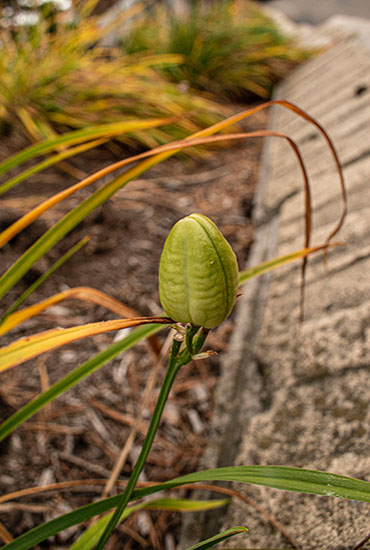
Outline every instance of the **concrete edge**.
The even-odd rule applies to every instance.
[[[246,294],[240,299],[236,309],[235,326],[228,350],[221,360],[222,373],[217,388],[215,398],[216,405],[209,438],[209,444],[203,456],[199,469],[223,467],[232,465],[237,457],[242,436],[247,427],[246,418],[250,421],[257,412],[266,409],[263,372],[254,353],[254,347],[263,319],[267,304],[267,299],[271,278],[269,273],[252,280],[244,287]],[[253,266],[275,256],[277,251],[278,235],[282,206],[292,195],[285,197],[275,212],[267,212],[264,207],[269,168],[269,155],[271,139],[265,141],[261,158],[261,171],[255,199],[253,219],[257,226],[255,240],[251,249],[246,267]],[[211,536],[220,531],[226,512],[224,507],[202,514],[191,514],[184,516],[179,549]],[[268,127],[274,127],[274,114],[279,107],[273,107],[270,112]],[[363,29],[361,27],[357,37],[360,43],[364,45]],[[273,99],[279,99],[283,86],[278,86]],[[205,495],[204,491],[194,498],[213,498],[215,495]],[[243,403],[237,398],[243,392]],[[348,38],[349,33],[343,32],[344,39]],[[370,48],[370,38],[365,45]],[[355,32],[352,27],[350,35]]]

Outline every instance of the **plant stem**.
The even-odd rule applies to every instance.
[[[194,327],[189,327],[187,332],[192,334],[186,341],[187,346],[180,353],[181,342],[175,339],[173,341],[168,367],[165,375],[149,427],[139,456],[133,470],[125,490],[113,515],[105,529],[97,545],[97,550],[102,550],[108,540],[111,533],[118,522],[130,499],[132,493],[135,488],[137,481],[144,466],[160,422],[161,416],[176,375],[182,366],[188,363],[191,359],[193,352],[197,353],[202,346],[206,338],[208,331],[201,329],[198,334],[194,337]],[[190,351],[188,346],[190,343]]]
[[[199,328],[195,326],[191,326],[187,329],[185,339],[186,337],[185,343],[186,341],[186,347],[189,352],[194,353],[193,348],[193,339],[196,333],[198,332]]]

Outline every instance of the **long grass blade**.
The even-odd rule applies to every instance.
[[[13,313],[6,318],[0,326],[0,336],[8,332],[23,322],[41,313],[46,309],[59,303],[65,300],[73,299],[77,299],[96,304],[102,306],[123,317],[140,317],[136,311],[105,293],[96,289],[88,287],[75,287],[56,294],[44,300],[15,313]]]
[[[103,138],[87,142],[54,155],[17,175],[0,186],[0,195],[4,193],[15,186],[33,175],[34,175],[49,167],[54,165],[68,158],[70,158],[91,149],[95,148],[111,139],[111,135]]]
[[[17,153],[0,164],[0,175],[4,174],[27,161],[48,153],[61,146],[71,146],[88,141],[103,138],[110,138],[124,133],[151,128],[169,123],[172,119],[166,118],[154,118],[156,119],[135,120],[111,123],[100,125],[92,125],[86,128],[72,131],[64,134],[55,138],[48,139],[31,146]],[[3,191],[0,186],[0,193]]]
[[[15,430],[21,424],[32,416],[44,406],[51,402],[64,392],[71,388],[121,353],[131,348],[145,338],[150,338],[165,327],[162,325],[154,324],[141,326],[135,329],[127,336],[121,340],[112,344],[105,350],[101,352],[78,367],[53,385],[46,391],[41,394],[20,409],[0,425],[0,441],[2,440]]]
[[[343,200],[343,211],[338,226],[327,241],[329,242],[332,237],[338,232],[344,220],[347,207],[346,190],[345,190],[343,174],[336,150],[330,138],[324,128],[314,119],[294,104],[281,100],[274,100],[252,108],[235,115],[215,124],[204,130],[198,132],[186,139],[188,141],[199,137],[208,136],[221,131],[260,111],[273,105],[280,105],[294,112],[318,128],[326,140],[331,151],[339,174],[341,191]],[[161,147],[155,149],[151,152],[136,156],[114,164],[110,169],[98,172],[85,180],[65,191],[53,197],[29,213],[14,224],[0,235],[0,247],[13,236],[39,216],[46,210],[61,200],[88,184],[111,172],[132,162],[153,154],[161,150],[168,151],[172,154],[177,153],[176,144],[171,144],[165,148]],[[306,183],[306,203],[309,199],[309,192]],[[306,236],[309,222],[306,214]],[[16,157],[28,151],[28,148],[23,152],[19,153]],[[64,135],[69,136],[82,130]],[[167,156],[161,158],[158,162],[164,160]]]
[[[139,317],[131,319],[121,319],[102,322],[92,323],[64,329],[60,328],[50,330],[19,339],[7,346],[0,349],[0,372],[4,371],[37,356],[49,351],[84,338],[99,334],[120,330],[126,328],[148,324],[170,324],[174,322],[170,319],[165,317]]]
[[[217,544],[229,538],[238,534],[247,532],[248,530],[247,528],[240,526],[235,527],[222,532],[212,537],[186,548],[185,550],[204,550],[212,548]]]
[[[326,250],[331,247],[337,246],[341,246],[345,243],[333,243],[306,248],[281,256],[246,269],[240,272],[239,277],[239,284],[243,284],[250,279],[282,266],[286,264],[302,258],[318,251]]]
[[[177,487],[189,483],[215,481],[222,481],[247,483],[284,490],[299,492],[309,494],[336,497],[366,502],[370,502],[370,482],[330,473],[312,470],[279,466],[240,466],[201,471],[190,474],[154,486],[136,489],[132,495],[132,501],[162,490]],[[90,504],[56,518],[29,531],[2,548],[2,550],[27,550],[68,527],[75,525],[114,508],[118,504],[121,494]]]

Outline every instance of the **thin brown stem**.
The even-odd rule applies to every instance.
[[[366,544],[370,539],[370,534],[369,534],[359,542],[353,549],[354,550],[358,550]]]

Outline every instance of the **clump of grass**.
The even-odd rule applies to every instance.
[[[95,2],[85,1],[76,2],[75,12],[72,19],[66,13],[54,11],[52,17],[43,16],[36,25],[10,26],[0,29],[0,129],[15,130],[25,134],[33,141],[55,137],[55,133],[71,129],[80,129],[88,126],[126,120],[139,120],[151,118],[165,118],[167,122],[146,132],[136,131],[121,138],[128,144],[138,143],[150,147],[176,139],[180,139],[218,120],[225,110],[211,101],[180,90],[161,75],[157,68],[172,67],[183,60],[179,55],[151,55],[145,54],[127,55],[120,50],[100,46],[101,39],[110,29],[99,26],[97,17],[90,15]],[[126,12],[114,25],[133,14]]]
[[[201,1],[191,3],[189,16],[184,19],[176,18],[169,11],[159,7],[151,11],[145,19],[140,19],[122,44],[126,52],[135,53],[144,51],[158,54],[171,53],[184,55],[184,63],[165,67],[160,71],[174,82],[185,81],[191,88],[211,92],[219,97],[243,100],[252,94],[265,98],[269,96],[273,85],[284,76],[296,65],[309,57],[312,53],[296,46],[292,40],[282,35],[272,20],[252,2],[236,0],[221,0],[213,3]]]

